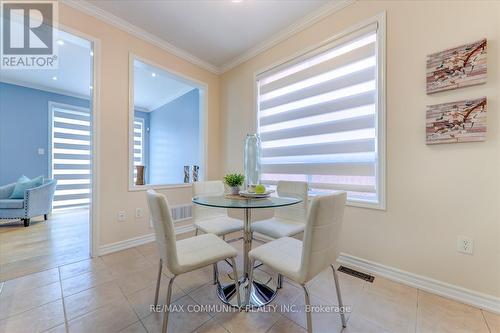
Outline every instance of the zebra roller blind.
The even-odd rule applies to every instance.
[[[137,170],[134,166],[140,165],[144,165],[144,120],[140,118],[135,118],[134,121],[134,162],[133,179],[135,184],[137,177]]]
[[[378,154],[377,97],[378,87],[377,24],[375,23],[272,69],[257,76],[258,116],[258,129],[262,142],[262,182],[268,184],[276,184],[278,180],[293,180],[308,181],[311,191],[324,192],[339,190],[348,191],[348,200],[378,204],[377,183]]]
[[[50,168],[50,176],[58,180],[53,205],[54,209],[76,207],[84,207],[89,205],[91,192],[91,122],[91,115],[88,109],[78,108],[72,106],[53,103],[52,102],[50,107],[51,125],[51,138],[50,147],[51,151]]]

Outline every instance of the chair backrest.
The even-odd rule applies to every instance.
[[[177,255],[175,231],[168,202],[164,195],[153,190],[147,190],[147,200],[154,228],[156,241],[160,256],[163,262],[172,273],[176,274],[177,268],[179,264]]]
[[[335,262],[339,253],[338,247],[344,213],[344,209],[347,195],[345,191],[340,193],[316,197],[312,201],[308,216],[308,220],[305,228],[303,242],[301,269],[301,274],[305,282],[310,280],[327,267]]]
[[[213,181],[193,182],[193,196],[216,196],[224,194],[225,188],[223,182],[219,180]],[[195,219],[206,219],[226,215],[226,210],[224,209],[208,207],[197,205],[193,205],[193,215]]]
[[[308,186],[307,182],[295,181],[278,181],[277,188],[277,192],[279,196],[298,198],[303,201],[299,204],[275,209],[275,216],[278,217],[293,220],[305,222],[307,217],[308,197]]]

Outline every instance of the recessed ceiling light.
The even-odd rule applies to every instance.
[[[64,41],[62,40],[57,40],[57,44],[62,46],[63,44],[64,46]]]
[[[57,76],[53,76],[52,79],[52,80],[57,81],[58,80]]]
[[[231,0],[232,3],[240,3],[243,1],[241,0]]]
[[[156,77],[158,75],[154,72],[152,72],[151,75],[152,77]]]

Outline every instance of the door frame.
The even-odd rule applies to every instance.
[[[99,243],[100,232],[99,228],[100,204],[99,200],[100,192],[100,166],[99,162],[100,132],[100,119],[101,115],[100,108],[100,98],[101,54],[101,44],[100,39],[59,23],[58,29],[76,36],[87,40],[92,43],[93,60],[92,63],[92,103],[91,108],[92,112],[91,157],[92,168],[91,187],[92,190],[89,211],[90,209],[89,220],[89,256],[92,258],[99,256]]]

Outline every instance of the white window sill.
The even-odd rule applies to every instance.
[[[129,186],[128,192],[146,191],[150,189],[159,190],[166,189],[187,188],[192,187],[192,183],[182,183],[180,184],[175,184],[155,185],[149,185]]]

